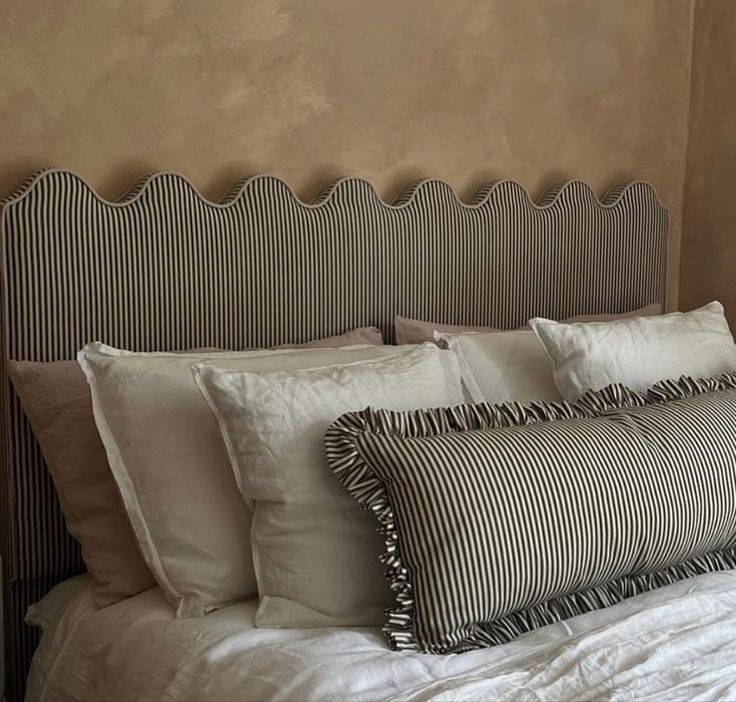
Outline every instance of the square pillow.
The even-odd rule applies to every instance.
[[[80,352],[79,360],[91,384],[87,386],[81,373],[78,391],[94,409],[80,417],[86,433],[101,437],[107,455],[97,454],[95,477],[119,502],[104,502],[107,517],[132,526],[138,550],[179,617],[199,616],[236,600],[257,595],[249,537],[251,514],[239,495],[216,423],[190,375],[191,362],[215,357],[225,365],[243,363],[249,368],[300,367],[386,355],[386,347],[364,346],[343,351],[329,348],[250,351],[246,352],[132,353],[93,343]],[[85,484],[93,478],[81,470],[77,489],[86,492],[92,489]],[[84,529],[101,537],[104,533],[94,520]],[[341,342],[367,338],[345,334]],[[74,433],[59,440],[75,443]],[[123,512],[117,495],[122,496]]]
[[[218,420],[242,495],[253,506],[252,543],[260,601],[256,622],[259,627],[371,626],[381,621],[381,612],[391,599],[380,562],[381,542],[371,515],[360,510],[345,489],[335,479],[325,461],[322,442],[325,429],[342,413],[371,405],[396,409],[458,404],[463,401],[459,372],[454,355],[431,344],[420,347],[395,348],[390,357],[327,367],[288,371],[257,372],[224,368],[215,360],[193,365],[195,377]]]
[[[530,325],[544,347],[552,362],[555,383],[564,399],[573,400],[590,390],[597,390],[613,383],[622,383],[635,390],[643,390],[661,380],[683,376],[705,377],[736,370],[736,347],[721,303],[713,302],[687,313],[677,312],[665,315],[587,324],[561,323],[541,318],[531,320]]]

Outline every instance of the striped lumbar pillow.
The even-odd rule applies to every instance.
[[[699,573],[736,566],[736,373],[709,380],[660,383],[644,395],[616,386],[587,395],[575,403],[485,404],[406,412],[367,409],[342,416],[326,433],[327,456],[335,474],[362,506],[374,512],[385,535],[387,575],[397,596],[384,628],[392,648],[444,653],[504,643],[527,631]]]

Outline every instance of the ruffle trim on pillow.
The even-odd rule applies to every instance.
[[[736,373],[730,372],[709,378],[695,379],[685,376],[678,379],[661,381],[650,388],[647,392],[647,399],[649,404],[653,404],[684,399],[707,393],[731,389],[736,389]]]
[[[474,627],[464,641],[452,652],[460,652],[477,649],[479,643],[491,646],[507,643],[532,630],[576,616],[611,606],[636,595],[674,583],[684,579],[716,571],[736,569],[736,549],[732,548],[701,555],[665,569],[651,573],[626,576],[583,591],[562,596],[507,615],[493,622],[486,627],[482,624]],[[408,649],[417,650],[413,636]]]
[[[643,394],[617,383],[597,391],[590,391],[574,402],[535,402],[523,405],[515,402],[499,404],[482,403],[404,412],[368,408],[362,411],[345,414],[329,427],[324,440],[327,459],[335,475],[364,509],[372,511],[379,523],[378,531],[384,539],[385,547],[381,560],[385,567],[385,575],[395,596],[395,605],[387,610],[383,630],[393,650],[418,650],[413,626],[414,600],[411,576],[400,555],[399,536],[386,488],[365,461],[360,449],[360,436],[366,433],[404,438],[423,438],[450,433],[494,429],[568,419],[591,419],[615,410],[640,407],[683,399],[710,392],[736,388],[736,373],[727,373],[717,377],[697,380],[688,377],[660,382]],[[625,577],[578,593],[569,594],[508,615],[492,623],[493,630],[475,627],[465,643],[456,648],[457,652],[477,648],[478,640],[493,645],[505,643],[532,629],[613,604],[629,597],[691,576],[722,569],[736,568],[736,549],[700,556],[658,572]]]

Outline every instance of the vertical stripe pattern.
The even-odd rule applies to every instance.
[[[610,605],[632,595],[700,573],[736,567],[736,373],[709,380],[664,382],[644,396],[617,385],[588,394],[575,403],[486,404],[400,413],[370,409],[342,416],[327,432],[325,442],[328,459],[336,475],[364,508],[374,511],[385,537],[386,574],[396,595],[396,604],[388,614],[385,629],[391,647],[435,653],[456,652],[504,643],[534,628]]]
[[[313,203],[305,204],[279,179],[259,175],[236,183],[220,204],[204,200],[185,178],[166,172],[143,178],[117,203],[103,200],[75,174],[51,169],[31,178],[2,207],[2,364],[9,358],[40,361],[71,359],[84,343],[97,340],[136,351],[212,347],[236,349],[305,341],[344,332],[348,328],[375,325],[392,341],[394,314],[448,323],[514,327],[534,316],[561,318],[583,313],[620,312],[664,300],[667,214],[650,185],[640,182],[621,187],[599,200],[587,185],[576,181],[552,189],[535,204],[521,185],[507,180],[482,186],[468,205],[460,202],[447,184],[429,179],[407,188],[392,205],[384,203],[367,182],[347,177],[322,189]],[[6,597],[10,685],[18,692],[35,636],[19,623],[31,592],[80,570],[79,549],[65,531],[52,486],[37,447],[3,370],[3,379],[2,554],[5,574],[10,584]]]

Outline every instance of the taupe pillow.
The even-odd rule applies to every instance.
[[[9,374],[39,443],[58,494],[69,532],[80,542],[83,558],[93,582],[95,603],[101,607],[119,601],[157,584],[139,551],[93,418],[90,390],[85,377],[76,361],[63,361],[47,363],[10,361]]]
[[[283,344],[277,348],[337,348],[354,345],[367,345],[378,346],[383,345],[383,339],[381,331],[375,327],[364,327],[351,330],[343,334],[316,340],[310,342],[299,344]]]
[[[434,332],[447,333],[482,332],[501,331],[497,328],[462,325],[441,324],[408,318],[397,315],[394,320],[396,344],[419,344],[435,340]],[[572,322],[612,321],[618,319],[622,319],[643,316],[653,316],[663,313],[663,307],[658,302],[641,308],[617,315],[604,314],[594,315],[579,315],[563,321]]]

